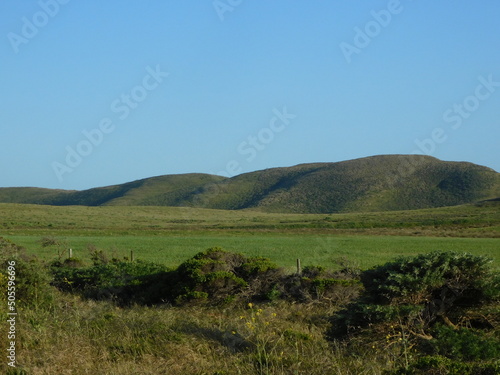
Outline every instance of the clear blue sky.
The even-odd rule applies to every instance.
[[[68,189],[79,189],[116,184],[158,175],[194,172],[232,175],[261,169],[313,162],[332,162],[380,154],[410,154],[418,150],[417,140],[424,152],[444,160],[475,162],[500,171],[500,4],[499,0],[385,1],[225,0],[171,1],[24,0],[0,2],[0,130],[0,162],[2,174],[0,186],[31,186]]]

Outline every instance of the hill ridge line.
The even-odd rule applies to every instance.
[[[28,187],[10,188],[0,188],[0,203],[21,203],[63,206],[68,205],[97,206],[111,205],[130,206],[156,206],[199,207],[221,209],[255,209],[268,212],[301,213],[325,213],[400,210],[451,206],[500,197],[500,174],[490,168],[467,162],[443,161],[427,155],[378,155],[336,162],[303,163],[294,166],[270,168],[228,177],[202,173],[169,174],[140,179],[120,184],[81,190],[69,190]]]

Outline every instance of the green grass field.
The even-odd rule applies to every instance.
[[[197,375],[202,374],[339,374],[348,375],[369,374],[380,375],[407,365],[408,346],[398,341],[398,333],[391,329],[355,339],[350,347],[332,343],[327,337],[331,317],[353,296],[348,288],[337,294],[338,300],[327,299],[302,302],[283,300],[253,304],[242,301],[231,304],[174,306],[168,305],[120,307],[110,300],[85,299],[71,293],[63,292],[50,285],[51,277],[45,264],[29,261],[33,268],[23,277],[34,277],[27,286],[35,291],[30,297],[19,301],[17,358],[23,374],[107,374],[111,375],[160,374]],[[298,257],[304,265],[320,265],[333,269],[339,267],[338,260],[342,258],[364,269],[390,261],[401,255],[414,255],[437,250],[451,250],[493,257],[495,268],[500,269],[500,204],[490,203],[424,210],[354,214],[305,215],[301,214],[272,214],[253,211],[232,211],[163,207],[60,207],[29,205],[0,204],[0,236],[26,248],[27,253],[48,261],[67,257],[69,248],[73,248],[73,256],[90,263],[90,250],[102,250],[111,258],[129,257],[132,249],[134,258],[166,264],[174,268],[198,252],[215,246],[252,256],[264,256],[293,273]],[[5,270],[1,294],[0,313],[7,314]],[[497,310],[486,311],[497,328]],[[6,338],[8,325],[0,326],[0,335]],[[44,247],[42,239],[56,241]],[[3,361],[0,370],[7,374],[7,366]]]
[[[64,246],[41,247],[39,236],[5,236],[10,240],[27,248],[31,254],[35,254],[45,259],[57,258],[59,252],[66,256],[65,248],[72,247],[74,256],[83,259],[89,259],[88,245],[94,245],[113,257],[122,258],[130,255],[130,250],[134,251],[134,258],[175,266],[197,253],[210,247],[219,246],[227,250],[253,256],[264,256],[285,267],[293,267],[299,257],[304,265],[321,265],[334,268],[337,260],[343,257],[358,263],[364,268],[385,262],[398,255],[410,255],[437,250],[449,250],[470,252],[474,254],[481,254],[500,258],[499,239],[487,239],[386,236],[357,236],[278,234],[271,233],[263,234],[186,234],[178,234],[155,236],[99,236],[59,237]]]
[[[89,246],[105,251],[109,256],[119,258],[128,257],[133,249],[135,258],[176,266],[199,251],[215,246],[253,256],[266,256],[282,266],[293,269],[297,258],[301,259],[303,265],[321,265],[334,268],[337,260],[343,257],[365,268],[385,262],[399,255],[410,255],[437,250],[463,251],[492,256],[498,265],[500,260],[500,208],[499,204],[474,205],[410,211],[333,215],[273,214],[250,211],[232,211],[163,207],[82,207],[76,206],[60,207],[28,205],[0,204],[0,221],[1,235],[26,248],[30,254],[35,254],[45,259],[53,259],[59,256],[67,257],[67,249],[72,247],[74,256],[84,260],[89,259]],[[42,237],[55,237],[60,245],[42,247],[41,242]]]

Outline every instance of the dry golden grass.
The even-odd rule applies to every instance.
[[[176,374],[180,375],[285,374],[381,374],[382,369],[387,368],[387,358],[375,352],[359,357],[347,355],[345,348],[337,347],[326,341],[324,334],[328,324],[327,318],[335,310],[334,306],[323,304],[294,304],[282,302],[249,307],[245,305],[220,307],[189,306],[183,307],[136,307],[121,309],[108,302],[88,301],[56,291],[56,303],[49,309],[28,309],[19,311],[17,357],[19,368],[25,369],[28,375],[81,375],[85,374],[120,375]],[[4,373],[8,374],[6,365],[2,363]],[[1,338],[6,336],[2,327]]]

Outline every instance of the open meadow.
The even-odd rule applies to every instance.
[[[293,267],[298,257],[306,264],[333,267],[339,258],[345,257],[365,268],[385,262],[400,255],[414,255],[419,253],[440,250],[466,251],[475,254],[490,255],[499,263],[500,251],[500,206],[497,201],[478,205],[470,205],[432,209],[373,213],[325,214],[276,214],[251,211],[231,211],[176,207],[86,207],[74,206],[62,207],[26,205],[0,204],[0,221],[1,235],[26,248],[29,253],[48,260],[67,255],[67,250],[72,247],[74,256],[86,260],[90,259],[88,248],[102,250],[117,258],[129,257],[132,249],[135,258],[175,266],[193,255],[210,247],[219,246],[229,251],[240,252],[250,256],[265,256],[284,267]],[[42,244],[42,238],[54,238],[53,244]]]
[[[32,205],[0,204],[0,246],[3,262],[16,258],[17,310],[15,331],[17,368],[2,363],[1,370],[10,375],[89,374],[116,375],[176,374],[181,375],[324,374],[415,374],[497,374],[500,366],[495,360],[500,353],[500,312],[495,291],[500,261],[500,206],[497,202],[424,210],[350,214],[274,214],[251,211],[229,211],[173,207],[57,207]],[[430,295],[444,295],[448,276],[465,291],[481,302],[478,309],[466,308],[450,309],[443,321],[455,323],[417,326],[402,297],[396,297],[387,305],[376,303],[368,280],[386,267],[382,265],[400,256],[414,257],[418,254],[429,254],[412,260],[401,268],[393,264],[393,272],[424,275],[408,294],[412,306],[428,312],[425,304]],[[360,330],[342,339],[342,327],[357,318]],[[449,264],[454,275],[434,273],[439,262]],[[7,271],[0,272],[2,299],[6,296]],[[472,255],[440,256],[434,251],[468,252]],[[436,290],[411,294],[429,281]],[[296,274],[296,259],[302,259],[303,274]],[[8,337],[7,324],[0,329],[0,337]],[[6,314],[7,301],[2,300],[2,314]],[[483,285],[486,291],[479,293],[475,285]],[[482,255],[494,259],[492,264],[483,260]],[[378,265],[378,271],[363,271]],[[74,257],[67,260],[69,247]],[[443,312],[436,312],[437,322]],[[135,261],[130,261],[131,250]]]

